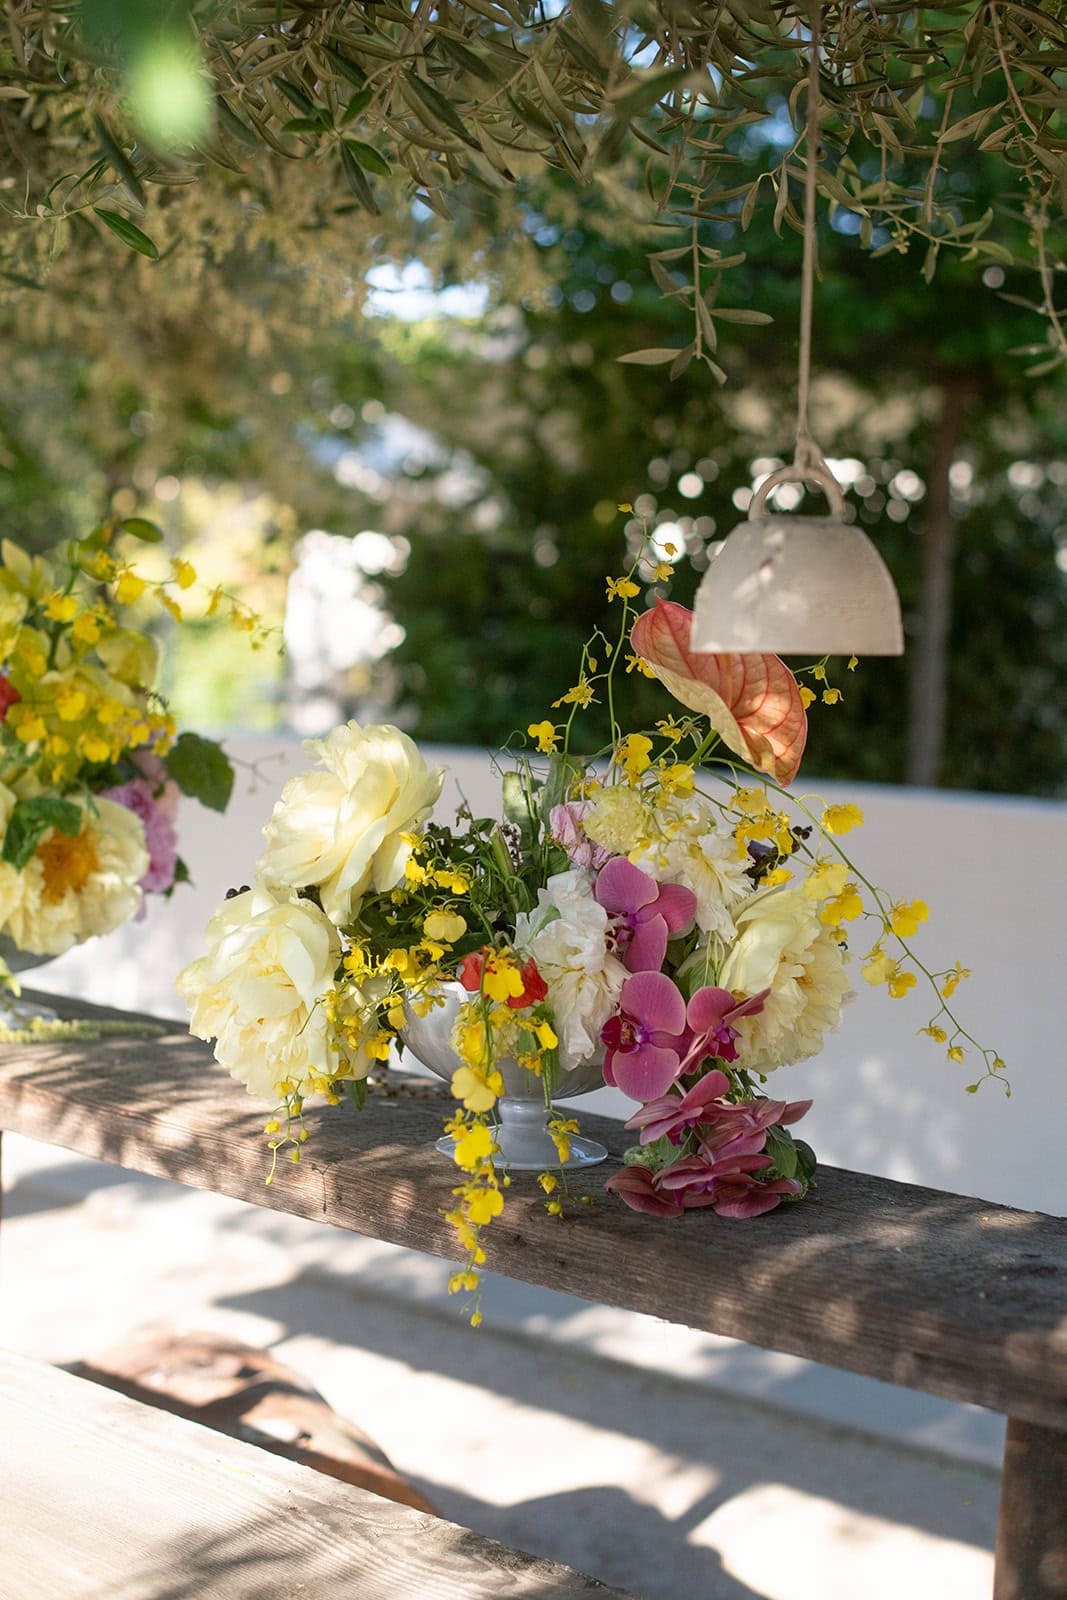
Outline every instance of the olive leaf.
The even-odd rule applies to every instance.
[[[127,218],[118,213],[99,206],[93,206],[93,212],[119,239],[131,249],[154,261],[159,259],[159,250],[151,238]]]

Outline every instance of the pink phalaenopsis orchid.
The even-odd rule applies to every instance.
[[[732,1025],[735,1020],[761,1012],[771,991],[767,988],[747,999],[738,1001],[730,991],[716,986],[705,986],[694,994],[687,1008],[687,1023],[694,1034],[681,1067],[682,1075],[694,1069],[708,1056],[731,1062],[737,1059],[736,1041],[738,1034]]]
[[[662,1096],[677,1077],[686,1037],[686,1002],[675,984],[662,972],[644,971],[631,975],[622,986],[618,1008],[600,1030],[605,1049],[604,1080],[636,1100],[647,1101]]]
[[[677,1193],[685,1206],[714,1205],[718,1186],[721,1180],[750,1172],[761,1170],[773,1164],[771,1156],[759,1154],[747,1158],[742,1166],[741,1160],[722,1163],[711,1160],[704,1154],[693,1154],[679,1158],[656,1174],[657,1185],[662,1192]]]
[[[660,970],[669,938],[687,931],[693,924],[697,902],[694,892],[679,885],[658,883],[624,857],[616,856],[609,860],[599,873],[594,893],[599,904],[613,916],[619,940],[619,956],[628,970],[635,973]]]
[[[18,690],[6,675],[0,674],[0,723],[5,721],[11,706],[21,701],[22,697]]]
[[[813,1103],[811,1099],[792,1102],[758,1098],[739,1102],[724,1101],[710,1109],[711,1113],[705,1120],[702,1144],[712,1151],[723,1149],[734,1140],[751,1135],[765,1135],[770,1126],[786,1126],[801,1120]]]

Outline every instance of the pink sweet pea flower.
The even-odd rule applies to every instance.
[[[551,809],[550,816],[550,834],[554,842],[566,852],[573,867],[586,869],[597,872],[611,859],[611,852],[588,838],[582,825],[585,816],[591,808],[591,801],[561,803]]]
[[[674,983],[662,972],[642,971],[631,976],[623,984],[617,1011],[602,1027],[601,1038],[606,1047],[604,1070],[605,1081],[636,1100],[647,1101],[663,1096],[677,1077],[686,1036],[686,1005],[682,995]]]
[[[647,1168],[640,1166],[625,1166],[605,1182],[605,1189],[617,1195],[633,1210],[661,1216],[679,1216],[683,1210],[681,1200],[673,1194],[663,1193],[658,1189],[654,1176]]]
[[[176,783],[168,777],[165,763],[152,748],[141,748],[131,753],[130,758],[141,776],[151,784],[153,797],[157,808],[171,824],[176,824],[182,796]]]
[[[724,1217],[742,1219],[764,1214],[776,1208],[784,1195],[801,1195],[805,1188],[799,1180],[780,1178],[763,1182],[746,1175],[718,1184],[714,1208],[717,1214]]]
[[[798,1121],[810,1107],[811,1101],[786,1102],[756,1099],[735,1103],[716,1098],[716,1092],[729,1085],[725,1075],[713,1070],[685,1095],[667,1095],[640,1110],[626,1125],[641,1128],[642,1144],[665,1134],[675,1142],[674,1134],[695,1126],[700,1129],[699,1149],[677,1159],[657,1172],[631,1167],[627,1172],[641,1172],[643,1176],[610,1185],[632,1208],[672,1217],[690,1208],[711,1207],[718,1215],[741,1218],[763,1214],[775,1208],[785,1196],[803,1194],[805,1185],[798,1179],[761,1179],[758,1175],[775,1164],[766,1148],[768,1128]]]
[[[721,1071],[713,1070],[700,1079],[697,1084],[681,1096],[669,1093],[641,1107],[624,1125],[626,1129],[640,1129],[639,1142],[643,1146],[665,1135],[675,1144],[679,1144],[690,1129],[709,1119],[709,1103],[719,1098],[729,1090],[729,1081]]]
[[[599,904],[614,917],[620,941],[618,955],[630,972],[658,971],[662,964],[669,936],[687,931],[693,922],[697,903],[694,892],[679,885],[659,884],[624,857],[616,856],[607,862],[599,874],[594,893]]]
[[[750,1148],[754,1151],[763,1151],[767,1130],[772,1126],[785,1126],[800,1120],[812,1106],[812,1100],[788,1102],[765,1099],[755,1099],[741,1102],[721,1102],[709,1108],[702,1127],[700,1144],[709,1156],[723,1158],[745,1152]]]
[[[698,1067],[704,1058],[713,1057],[730,1062],[737,1060],[736,1040],[739,1034],[731,1025],[736,1019],[761,1012],[771,989],[766,989],[743,1001],[738,1002],[730,991],[714,986],[706,986],[693,995],[687,1009],[687,1021],[694,1035],[681,1069],[683,1074]]]
[[[666,1218],[680,1217],[685,1210],[710,1207],[720,1216],[740,1219],[764,1214],[776,1208],[784,1196],[803,1194],[803,1185],[798,1179],[776,1179],[764,1181],[745,1173],[720,1177],[712,1167],[698,1157],[685,1157],[657,1175],[640,1166],[627,1166],[607,1181],[605,1188],[623,1200],[633,1210]],[[762,1167],[772,1164],[767,1156],[758,1165]]]

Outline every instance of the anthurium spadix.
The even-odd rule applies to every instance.
[[[677,603],[662,600],[636,620],[630,636],[633,648],[676,699],[690,709],[706,716],[727,747],[758,771],[786,787],[797,773],[806,742],[807,718],[797,683],[792,673],[776,655],[763,653],[730,654],[698,653],[690,648],[693,613]]]

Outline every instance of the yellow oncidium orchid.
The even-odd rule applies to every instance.
[[[864,814],[860,807],[852,803],[830,805],[825,808],[821,817],[821,823],[826,832],[833,835],[844,834],[863,824]]]
[[[640,776],[651,766],[652,741],[647,736],[639,734],[631,734],[621,741],[616,749],[615,756],[616,763],[624,773],[629,783],[636,784]]]
[[[820,912],[820,922],[829,927],[838,927],[842,922],[855,920],[863,912],[863,902],[855,883],[848,882],[840,892],[826,901]]]
[[[929,912],[927,905],[921,899],[910,902],[898,902],[893,905],[888,916],[892,932],[900,938],[912,937],[917,931],[920,925],[928,920]]]
[[[819,859],[805,879],[802,892],[807,900],[822,901],[841,895],[848,880],[848,868],[845,862]]]

